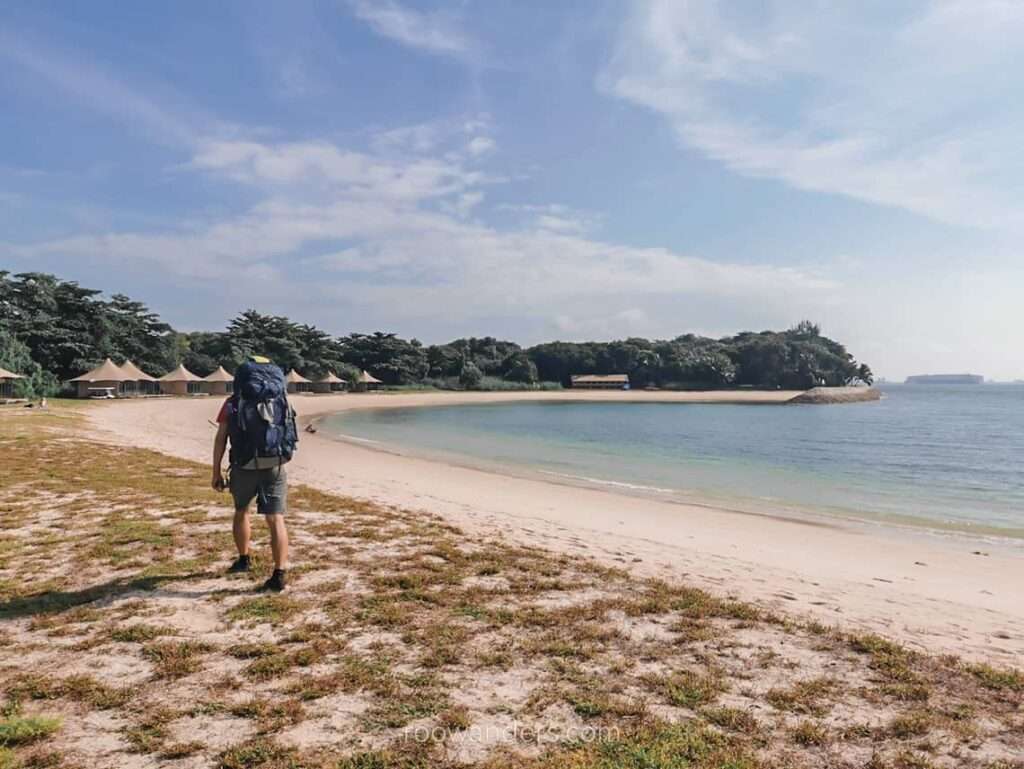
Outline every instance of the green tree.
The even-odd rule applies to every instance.
[[[345,362],[359,369],[368,371],[386,384],[394,385],[411,384],[422,381],[429,369],[427,354],[419,340],[404,340],[391,333],[377,332],[373,334],[352,334],[340,340],[343,346]]]
[[[29,348],[7,331],[0,329],[0,367],[26,378],[14,381],[14,396],[24,398],[34,398],[49,397],[56,394],[60,388],[60,383],[53,375],[45,371],[31,357]]]
[[[170,325],[162,321],[157,314],[151,312],[145,305],[122,294],[114,294],[105,305],[105,324],[107,328],[103,350],[105,356],[120,360],[131,360],[144,370],[156,376],[166,373],[176,365],[175,346],[176,338]]]
[[[459,376],[459,381],[462,386],[467,389],[475,389],[479,388],[483,380],[484,375],[477,365],[468,359],[463,366]]]
[[[426,353],[428,365],[428,375],[437,378],[442,378],[458,376],[464,361],[465,354],[463,349],[457,347],[453,344],[433,345],[426,348]]]
[[[503,377],[510,381],[534,384],[538,382],[538,368],[524,351],[518,351],[508,356],[503,363],[501,372]]]
[[[108,314],[104,303],[96,298],[101,292],[83,288],[73,281],[63,281],[50,274],[30,272],[12,276],[8,273],[0,274],[0,299],[4,311],[0,319],[0,328],[13,336],[29,348],[33,360],[59,380],[66,380],[79,374],[100,362],[109,347],[107,337],[109,331]]]
[[[191,371],[201,376],[206,376],[222,366],[231,374],[245,359],[245,354],[228,333],[220,332],[191,332],[178,335],[177,349],[180,361]]]

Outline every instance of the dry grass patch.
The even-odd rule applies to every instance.
[[[233,555],[225,498],[208,490],[206,468],[148,451],[103,446],[78,433],[78,418],[8,419],[0,414],[0,451],[19,456],[0,489],[0,510],[10,525],[0,537],[0,644],[20,666],[0,667],[5,718],[40,704],[65,718],[63,729],[3,749],[1,763],[92,767],[87,741],[96,737],[95,722],[150,762],[199,766],[209,756],[217,767],[278,769],[448,769],[459,759],[481,769],[806,769],[842,750],[878,757],[871,769],[912,766],[919,758],[947,768],[990,769],[1011,767],[1021,750],[1020,717],[1024,703],[1020,673],[914,653],[877,635],[857,635],[782,618],[753,605],[665,580],[642,580],[598,563],[492,539],[476,542],[435,517],[294,486],[289,516],[298,576],[285,595],[251,595],[256,578],[226,578],[222,571]],[[557,726],[553,742],[521,735],[474,747],[474,734],[512,721],[538,732]],[[92,675],[54,676],[87,648],[106,663]],[[139,763],[122,746],[103,756],[103,767]],[[302,748],[303,733],[327,734],[338,727],[338,742]],[[109,682],[142,678],[150,669],[155,680],[134,692]],[[423,743],[404,737],[412,727],[436,731]],[[168,721],[189,716],[189,732],[176,731]],[[266,535],[257,525],[255,547],[265,553]],[[286,729],[296,748],[272,738]]]
[[[204,655],[211,651],[211,647],[206,644],[189,641],[173,642],[153,642],[145,645],[142,650],[142,655],[152,663],[154,677],[159,678],[171,679],[180,678],[196,672],[202,668]]]

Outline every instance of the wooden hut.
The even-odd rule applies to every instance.
[[[124,394],[135,395],[151,395],[159,392],[160,386],[157,379],[144,372],[139,368],[130,360],[126,360],[120,367],[129,378],[125,383],[122,389]]]
[[[355,390],[358,392],[362,392],[379,389],[379,388],[383,383],[378,379],[374,377],[365,370],[363,370],[360,375],[355,386]]]
[[[182,364],[172,371],[158,379],[160,389],[162,393],[170,395],[183,395],[198,394],[202,393],[201,384],[202,379],[187,369]]]
[[[98,367],[69,381],[76,385],[77,396],[81,398],[118,396],[126,394],[125,384],[134,384],[132,376],[116,365],[108,358]],[[136,388],[132,387],[132,392]]]
[[[574,389],[599,389],[622,390],[629,389],[630,384],[628,375],[624,374],[617,374],[599,375],[589,374],[587,375],[575,375],[571,377],[571,384]]]
[[[10,399],[14,398],[14,385],[15,381],[26,378],[23,376],[12,372],[0,367],[0,399]]]
[[[204,392],[213,395],[230,395],[233,391],[233,377],[220,365],[215,371],[202,379],[202,388]]]
[[[313,385],[312,381],[299,374],[294,368],[288,372],[285,378],[287,385],[287,390],[289,394],[302,393],[307,393],[313,391]]]
[[[318,380],[314,384],[314,391],[318,393],[323,393],[340,392],[346,389],[347,383],[338,377],[333,372],[329,372],[326,376]]]

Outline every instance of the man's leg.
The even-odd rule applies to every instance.
[[[232,471],[230,479],[230,489],[234,505],[234,513],[232,529],[234,541],[239,555],[237,559],[228,570],[229,575],[250,572],[251,564],[250,552],[251,544],[251,522],[249,510],[252,501],[256,494],[256,477],[253,472],[239,469]]]
[[[282,571],[288,569],[288,536],[283,514],[270,514],[263,516],[266,518],[270,534],[271,547],[275,568]]]
[[[251,544],[251,522],[248,505],[241,509],[237,509],[234,514],[233,525],[233,534],[236,547],[240,556],[249,555]]]
[[[287,508],[287,477],[284,468],[279,467],[264,471],[257,510],[266,518],[271,540],[271,546],[275,567],[271,576],[264,584],[262,589],[277,592],[284,590],[286,586],[286,570],[288,566],[288,537],[284,519]]]

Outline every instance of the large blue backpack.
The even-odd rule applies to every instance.
[[[287,387],[282,369],[271,363],[247,362],[237,369],[230,404],[229,433],[231,442],[230,465],[238,469],[247,465],[264,468],[289,462],[297,448],[298,438],[294,412],[287,400]]]

